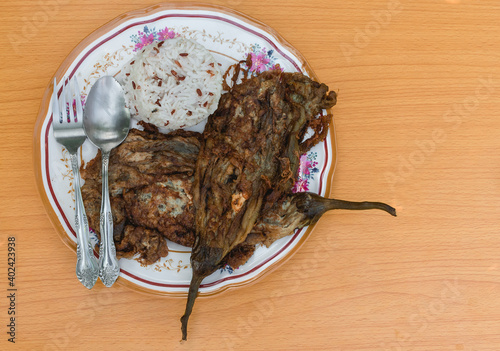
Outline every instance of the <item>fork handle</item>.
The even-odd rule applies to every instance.
[[[93,287],[98,277],[98,268],[97,259],[95,258],[89,237],[89,229],[88,222],[82,198],[80,187],[80,178],[77,153],[71,153],[70,157],[74,178],[75,200],[75,225],[77,237],[77,253],[76,274],[78,279],[83,285],[89,289]]]
[[[109,152],[102,151],[102,198],[100,218],[100,227],[101,239],[99,255],[99,275],[101,280],[106,287],[111,287],[118,277],[120,272],[118,261],[116,257],[116,251],[113,236],[113,220],[110,202],[108,184],[108,176]]]

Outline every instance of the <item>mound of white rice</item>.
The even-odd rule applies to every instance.
[[[138,53],[134,59],[126,64],[120,75],[131,115],[138,120],[143,120],[159,127],[174,129],[192,126],[199,123],[215,111],[222,91],[222,75],[218,68],[218,64],[207,49],[194,41],[182,38],[175,38],[151,44],[142,51]]]

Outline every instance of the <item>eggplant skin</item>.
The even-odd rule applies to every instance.
[[[325,108],[331,108],[336,102],[336,92],[328,92],[328,87],[314,81],[300,73],[284,73],[279,70],[272,70],[257,75],[234,87],[221,97],[218,108],[208,119],[196,165],[193,188],[193,202],[195,209],[195,231],[197,238],[192,257],[196,260],[198,247],[205,246],[222,249],[224,256],[233,248],[244,241],[257,221],[267,197],[272,201],[280,198],[291,189],[298,166],[301,149],[309,147],[323,137],[328,128],[328,123],[317,123],[322,121],[321,111]],[[301,142],[309,125],[314,125],[318,133]]]
[[[195,210],[195,242],[191,257],[193,272],[185,314],[181,319],[183,339],[187,339],[187,323],[202,280],[227,262],[226,256],[246,240],[254,227],[262,211],[266,212],[274,202],[290,191],[299,163],[300,155],[326,136],[330,118],[321,114],[323,109],[331,108],[336,102],[336,93],[329,90],[327,86],[314,81],[300,73],[285,73],[278,69],[257,74],[236,85],[221,97],[218,108],[208,119],[195,169],[193,188],[193,202]],[[310,126],[314,133],[311,137],[304,139],[306,131]]]

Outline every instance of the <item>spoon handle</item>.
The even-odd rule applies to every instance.
[[[102,151],[102,199],[100,217],[100,225],[101,239],[99,255],[99,275],[101,280],[106,287],[111,287],[118,277],[120,272],[120,268],[116,256],[116,251],[113,238],[113,219],[109,196],[108,181],[108,176],[109,152]]]
[[[75,226],[77,237],[77,255],[76,274],[78,279],[86,288],[91,289],[94,285],[98,278],[98,264],[93,252],[93,250],[89,238],[89,231],[88,222],[82,198],[80,187],[80,178],[77,152],[70,154],[71,163],[74,176],[75,204]]]

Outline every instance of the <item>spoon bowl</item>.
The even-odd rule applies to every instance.
[[[130,112],[125,106],[125,96],[121,85],[111,76],[104,76],[96,81],[92,87],[88,95],[85,107],[83,123],[88,139],[103,152],[109,152],[123,141],[128,134],[130,126]]]
[[[113,219],[109,196],[108,181],[108,170],[110,151],[124,141],[128,134],[130,126],[130,112],[125,106],[125,96],[121,86],[112,76],[104,76],[95,82],[88,95],[84,112],[83,121],[84,128],[88,138],[93,144],[101,150],[102,156],[102,197],[100,217],[100,232],[101,236],[99,254],[99,276],[104,285],[108,287],[112,286],[118,277],[120,272],[118,261],[116,257],[116,251],[113,239]]]

